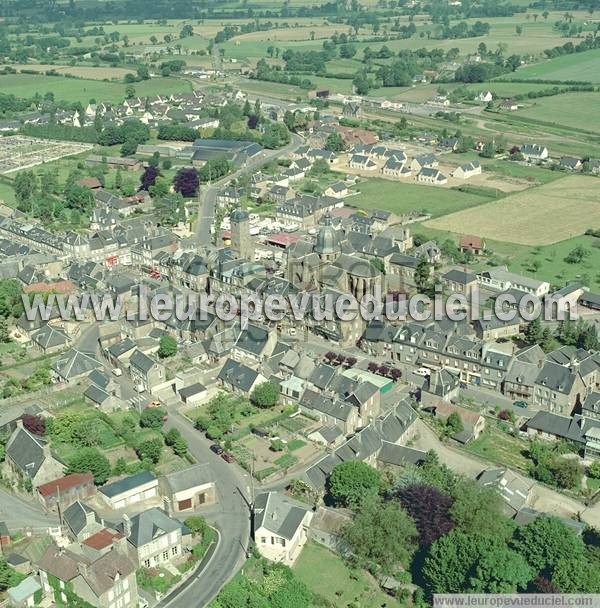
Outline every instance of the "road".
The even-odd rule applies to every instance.
[[[201,510],[202,515],[220,532],[220,541],[213,555],[201,572],[193,576],[181,587],[161,600],[157,608],[186,608],[190,606],[202,607],[208,604],[237,571],[245,561],[250,537],[249,478],[236,464],[229,464],[211,452],[209,448],[210,443],[181,415],[173,413],[169,417],[167,428],[176,427],[188,444],[190,452],[198,462],[209,462],[214,473],[218,496],[218,505]]]
[[[298,134],[291,133],[291,142],[283,148],[275,150],[264,150],[242,167],[241,168],[204,188],[201,193],[198,211],[198,218],[196,228],[196,240],[199,247],[209,247],[212,243],[210,229],[213,223],[215,211],[216,197],[218,190],[245,173],[255,171],[266,164],[275,159],[285,156],[303,144],[303,140]]]
[[[40,528],[45,528],[58,525],[58,518],[56,514],[50,513],[47,514],[42,510],[41,505],[26,500],[3,489],[0,489],[0,520],[4,521],[10,531],[14,532],[25,527]]]

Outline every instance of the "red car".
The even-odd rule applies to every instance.
[[[221,456],[226,462],[231,463],[235,462],[235,458],[234,457],[231,453],[225,452],[224,451],[221,455]]]

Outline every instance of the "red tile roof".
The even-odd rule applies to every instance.
[[[273,244],[280,246],[286,247],[299,241],[300,239],[299,235],[280,233],[275,235],[268,237],[267,242]]]
[[[37,490],[42,496],[47,497],[56,494],[59,490],[63,492],[78,486],[93,482],[93,475],[90,473],[75,473],[38,486]]]
[[[459,246],[463,248],[478,249],[484,249],[484,241],[481,237],[469,235],[461,237]]]
[[[97,550],[101,550],[111,545],[117,539],[123,538],[122,534],[104,528],[100,531],[94,534],[83,541],[83,544]]]

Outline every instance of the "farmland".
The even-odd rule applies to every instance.
[[[121,102],[124,98],[126,85],[122,83],[106,82],[94,80],[27,74],[0,75],[0,90],[9,91],[16,96],[27,97],[32,97],[37,93],[43,95],[48,92],[53,92],[55,99],[86,104],[93,98],[113,103]],[[134,84],[136,93],[141,96],[163,94],[191,90],[191,84],[183,79],[169,78],[155,78]]]
[[[589,81],[595,83],[600,83],[600,50],[596,49],[580,53],[572,54],[559,57],[543,62],[524,67],[518,70],[515,75],[520,78],[525,79],[533,79],[556,80],[564,81],[571,80]]]
[[[578,176],[570,176],[563,179],[518,193],[473,209],[465,210],[426,222],[427,226],[456,233],[463,233],[468,226],[469,231],[490,239],[528,245],[549,245],[582,234],[588,227],[597,225],[600,221],[600,191],[596,178]]]

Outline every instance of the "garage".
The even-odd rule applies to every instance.
[[[178,510],[180,511],[190,509],[192,508],[192,500],[190,497],[189,499],[178,501]]]

